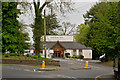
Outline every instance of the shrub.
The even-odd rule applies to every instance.
[[[78,57],[79,59],[83,59],[85,57],[83,55],[79,55]]]
[[[10,56],[16,56],[18,54],[14,53],[10,53],[9,52]]]
[[[71,56],[68,56],[68,58],[71,58]]]
[[[9,54],[5,54],[5,57],[9,57]]]
[[[3,56],[5,53],[2,53]]]
[[[29,57],[31,55],[28,54],[25,56]]]
[[[23,53],[22,56],[25,56]]]
[[[17,54],[17,56],[20,56],[20,54]]]
[[[76,55],[75,58],[78,58]]]
[[[29,57],[33,57],[33,55],[29,55]]]
[[[79,59],[79,55],[77,55],[76,58]]]
[[[75,58],[75,56],[72,56],[72,58]]]
[[[34,59],[37,59],[39,57],[37,56],[33,56]]]
[[[65,55],[68,59],[68,56],[70,56],[70,53],[65,53]]]
[[[41,58],[40,54],[39,56],[38,54],[38,58]]]

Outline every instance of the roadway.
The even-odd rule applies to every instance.
[[[84,67],[85,63],[85,61],[68,60],[61,59],[58,59],[56,60],[60,60],[61,67],[57,67],[64,70],[62,71],[38,71],[36,72],[32,70],[35,69],[39,69],[39,67],[23,66],[3,66],[2,69],[2,77],[5,78],[52,78],[50,79],[54,78],[58,78],[57,79],[61,78],[74,79],[78,80],[83,78],[83,80],[85,79],[86,80],[87,78],[89,79],[93,79],[97,76],[99,75],[113,73],[113,68],[111,67],[105,66],[97,63],[100,61],[89,61],[89,67],[91,67],[91,69],[85,70],[70,70],[70,68],[80,68]]]

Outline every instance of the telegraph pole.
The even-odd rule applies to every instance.
[[[118,57],[118,79],[120,79],[120,56]],[[120,1],[118,2],[118,15],[119,17],[118,17],[118,21],[120,21]],[[119,23],[119,26],[120,26],[120,23]],[[120,35],[120,32],[118,33]],[[120,52],[119,53],[120,54]],[[120,30],[119,30],[120,31]],[[119,37],[120,37],[120,36]]]
[[[46,59],[46,18],[45,13],[46,15],[45,9],[44,11],[44,47],[45,57]]]

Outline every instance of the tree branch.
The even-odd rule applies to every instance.
[[[50,3],[51,2],[45,2],[39,10],[40,12],[41,13],[43,9],[46,5]]]
[[[35,10],[35,16],[37,16],[37,8],[35,0],[33,0],[33,2]]]
[[[40,6],[40,0],[38,0],[38,5],[37,3],[38,10]]]

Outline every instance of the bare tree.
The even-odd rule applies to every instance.
[[[62,24],[62,28],[61,26],[58,30],[59,33],[57,34],[64,35],[73,35],[75,31],[75,24],[71,24],[70,22],[63,22]]]

